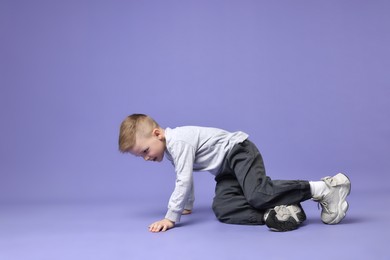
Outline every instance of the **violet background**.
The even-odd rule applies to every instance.
[[[357,187],[386,186],[389,179],[390,109],[390,62],[389,3],[385,1],[129,1],[3,1],[1,5],[1,75],[0,196],[1,200],[76,200],[129,198],[150,186],[161,190],[172,184],[170,164],[154,166],[118,153],[117,143],[119,123],[129,114],[137,112],[151,114],[162,126],[199,125],[221,127],[231,131],[240,130],[247,132],[263,154],[269,175],[278,178],[316,179],[342,171],[348,173]]]
[[[130,113],[145,113],[151,115],[164,127],[187,125],[215,126],[232,131],[240,130],[247,132],[263,154],[268,174],[274,179],[316,179],[342,171],[350,176],[355,194],[389,191],[390,98],[390,1],[247,1],[191,1],[52,1],[0,0],[0,202],[5,205],[37,203],[88,202],[139,202],[163,214],[174,183],[174,173],[170,163],[149,163],[118,152],[117,141],[120,122]],[[207,173],[195,173],[197,201],[211,204],[214,185],[212,176]]]

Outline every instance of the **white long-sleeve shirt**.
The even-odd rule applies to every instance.
[[[166,149],[165,154],[166,158],[171,161],[175,168],[176,176],[176,181],[175,188],[169,200],[167,215],[164,217],[174,222],[179,222],[183,210],[186,209],[192,210],[194,199],[193,171],[208,171],[214,175],[217,175],[223,162],[223,161],[234,145],[242,142],[248,138],[247,134],[240,131],[232,133],[221,129],[207,127],[187,126],[173,128],[165,128]]]

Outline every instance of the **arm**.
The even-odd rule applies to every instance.
[[[175,226],[175,222],[172,221],[166,218],[162,219],[153,223],[149,226],[149,231],[152,232],[164,232],[169,229],[173,228]],[[181,214],[182,215],[187,215],[192,213],[192,209],[194,200],[194,196],[193,181],[192,183],[190,193],[188,200],[188,201],[185,205],[184,209]]]
[[[191,214],[193,207],[195,199],[194,192],[194,183],[192,180],[191,186],[191,190],[189,196],[189,197],[182,213],[182,215],[184,215]]]
[[[176,181],[175,188],[170,198],[168,205],[168,210],[164,219],[153,223],[149,227],[150,232],[158,232],[167,230],[174,227],[175,223],[179,222],[180,218],[183,213],[189,214],[191,212],[194,199],[193,192],[193,164],[195,156],[195,149],[191,146],[184,142],[179,142],[175,148],[175,154],[172,154],[173,162],[175,166],[176,176]]]
[[[173,222],[179,222],[181,216],[184,209],[192,210],[194,198],[193,193],[193,165],[195,158],[195,149],[190,145],[184,142],[177,142],[175,149],[175,154],[172,155],[174,162],[176,174],[176,181],[175,188],[170,198],[168,205],[168,210],[165,218],[170,220]]]

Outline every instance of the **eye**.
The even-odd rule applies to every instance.
[[[148,152],[149,150],[149,148],[146,148],[143,152],[144,154]]]

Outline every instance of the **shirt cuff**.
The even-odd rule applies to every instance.
[[[168,219],[173,222],[176,223],[180,222],[180,219],[182,214],[180,213],[174,212],[170,210],[168,210],[165,216],[166,219]]]
[[[184,209],[188,210],[192,210],[193,209],[194,201],[188,201],[185,206]]]

